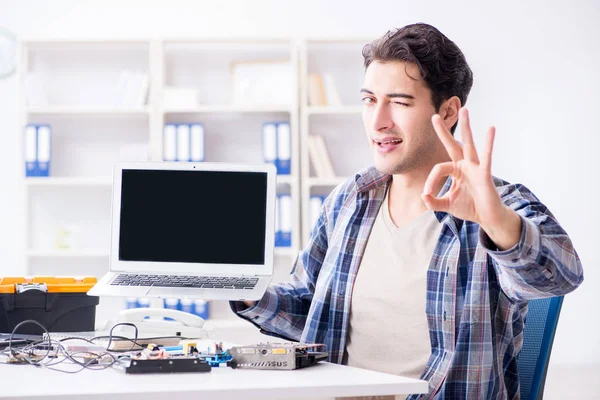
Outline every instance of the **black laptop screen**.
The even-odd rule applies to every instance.
[[[264,263],[267,202],[267,173],[255,172],[191,171],[169,170],[122,170],[119,259],[125,261],[171,262],[222,264],[244,264],[259,265]]]

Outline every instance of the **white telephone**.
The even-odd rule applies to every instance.
[[[134,309],[129,309],[119,312],[116,323],[132,323],[138,328],[138,338],[148,337],[171,336],[178,336],[190,338],[206,338],[206,332],[203,328],[204,324],[204,319],[196,315],[177,310],[161,308],[138,308]],[[120,325],[116,327],[113,332],[114,335],[131,336],[134,332],[132,327]],[[164,317],[173,319],[173,321],[163,320],[151,317]],[[150,316],[150,320],[145,318]]]

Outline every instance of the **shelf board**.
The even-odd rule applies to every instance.
[[[297,254],[297,250],[291,247],[275,247],[274,250],[274,255],[277,256],[295,257]]]
[[[50,186],[57,187],[61,186],[64,187],[75,187],[82,186],[86,187],[93,186],[103,187],[101,186],[112,187],[112,178],[94,177],[86,178],[88,177],[30,177],[26,179],[27,185],[31,187],[46,187]]]
[[[37,258],[94,258],[109,257],[109,252],[101,250],[84,250],[62,249],[49,249],[45,250],[31,249],[27,251],[28,257]],[[276,247],[274,251],[275,256],[295,256],[297,252],[294,249],[286,247],[284,248]]]
[[[307,183],[308,187],[317,186],[336,186],[348,179],[348,177],[337,177],[325,178],[321,178],[311,177],[313,178],[308,178]]]
[[[31,258],[100,258],[109,257],[109,252],[100,250],[85,250],[63,249],[59,249],[37,250],[31,249],[27,251],[27,256]]]
[[[67,116],[76,115],[88,116],[92,115],[109,116],[140,116],[149,115],[149,107],[133,108],[105,107],[71,106],[48,106],[46,107],[30,107],[26,108],[26,113],[29,115],[63,115]]]
[[[289,106],[279,106],[275,105],[271,106],[255,106],[233,105],[206,105],[202,106],[187,108],[167,108],[163,109],[163,114],[203,113],[291,113],[293,107]]]
[[[306,113],[309,115],[320,115],[343,114],[360,114],[363,110],[363,106],[310,106],[306,108]]]
[[[294,183],[296,179],[295,178],[293,175],[277,175],[277,184],[290,184],[290,185]]]

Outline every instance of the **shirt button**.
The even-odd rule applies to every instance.
[[[254,316],[253,319],[255,320],[259,319],[259,316]]]
[[[519,260],[516,258],[515,258],[511,260],[513,263],[517,263]]]
[[[531,249],[530,247],[527,253],[528,256],[531,255],[532,251],[532,247]]]

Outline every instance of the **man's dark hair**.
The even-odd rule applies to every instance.
[[[416,64],[425,83],[432,93],[432,102],[437,113],[443,102],[453,96],[457,96],[461,102],[461,106],[465,105],[469,93],[473,83],[472,72],[462,52],[455,43],[450,40],[436,28],[430,25],[422,23],[417,23],[387,32],[380,38],[366,45],[362,52],[364,59],[365,70],[374,61],[391,62],[395,61],[410,62]],[[457,123],[451,129],[452,134],[456,130]]]

